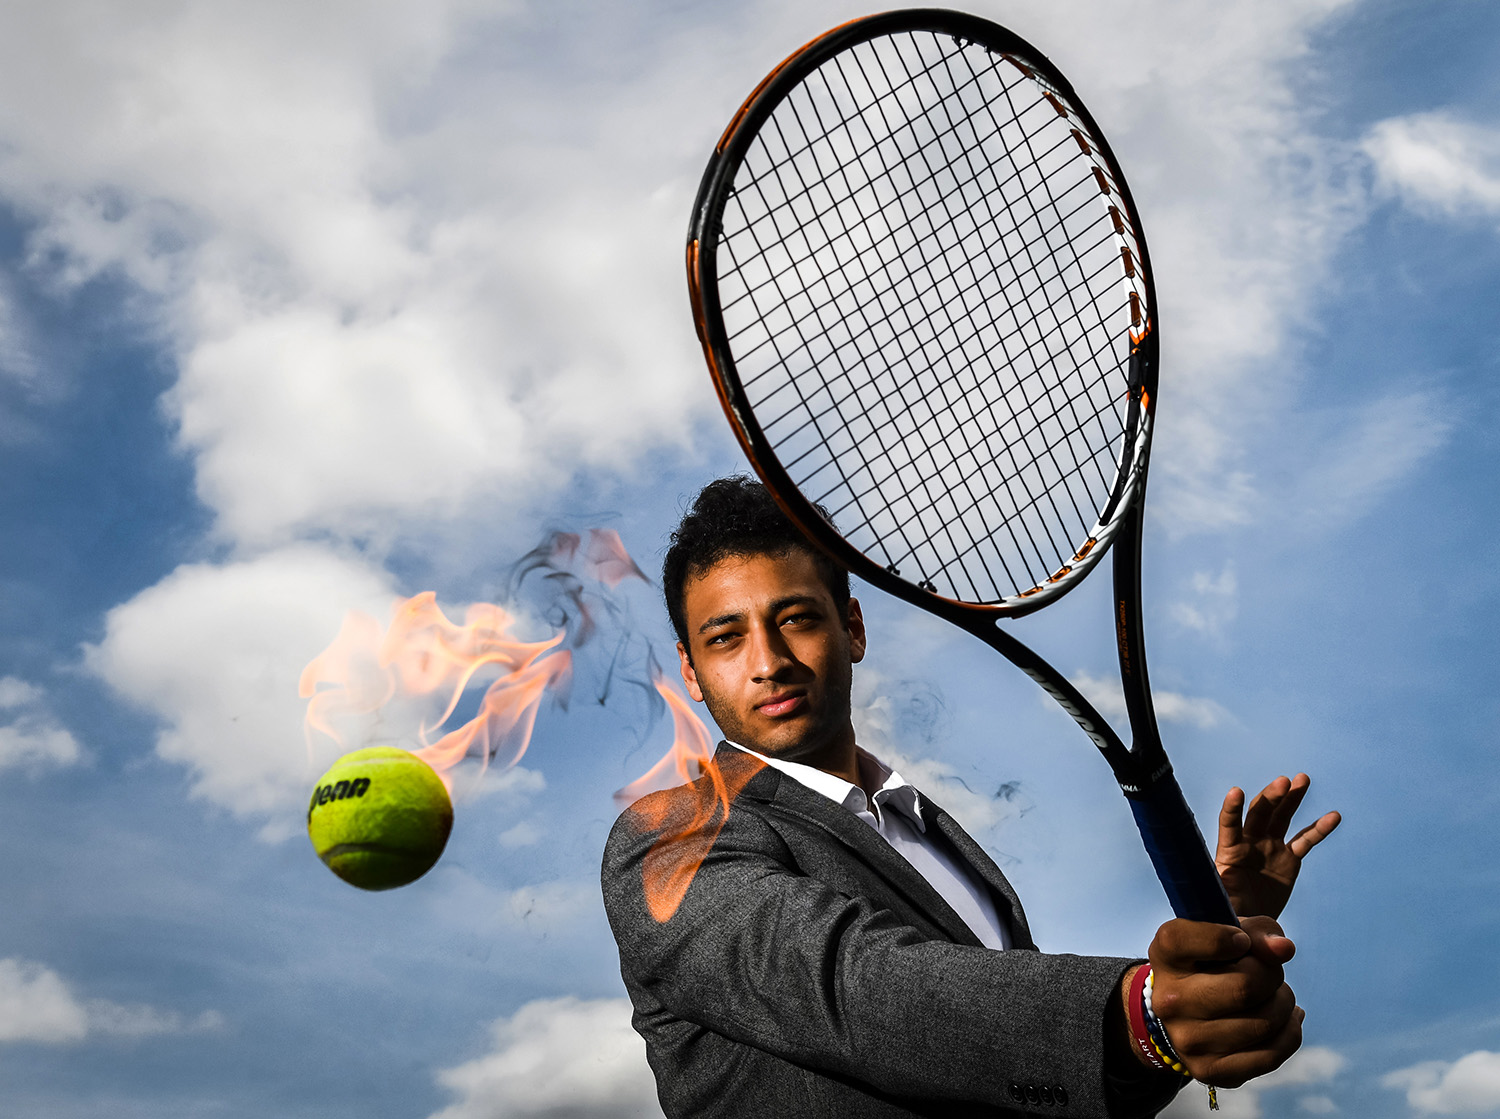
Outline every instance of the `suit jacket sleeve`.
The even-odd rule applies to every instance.
[[[848,895],[803,872],[785,838],[763,814],[734,807],[709,845],[699,835],[664,841],[658,803],[655,816],[629,809],[616,825],[606,846],[603,880],[606,907],[639,1015],[643,998],[659,1010],[800,1066],[868,1085],[885,1095],[931,1101],[954,1100],[1032,1111],[1014,1098],[1013,1083],[1072,1084],[1067,1105],[1034,1109],[1054,1115],[1092,1116],[1153,1113],[1172,1093],[1149,1092],[1149,1101],[1132,1106],[1107,1084],[1119,1081],[1104,1068],[1106,1008],[1131,960],[1047,954],[1026,950],[999,952],[951,942],[913,924],[868,897]],[[678,873],[701,860],[680,903],[665,921],[653,917],[642,883],[649,852],[653,859],[678,860]]]

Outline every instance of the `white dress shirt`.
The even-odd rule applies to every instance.
[[[815,767],[762,755],[739,744],[728,743],[756,757],[811,790],[822,795],[850,811],[884,838],[945,900],[985,947],[999,950],[1012,944],[1008,927],[998,913],[988,887],[975,872],[927,835],[927,826],[921,815],[921,798],[917,789],[863,748],[855,747],[864,789]],[[866,796],[865,788],[877,789],[873,796]]]

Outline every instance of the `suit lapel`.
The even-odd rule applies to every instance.
[[[819,828],[855,855],[913,907],[928,918],[955,942],[980,947],[979,940],[930,883],[877,832],[845,808],[776,771],[780,781],[770,802],[772,808]]]
[[[848,810],[768,765],[744,789],[740,796],[754,799],[822,830],[855,855],[916,909],[958,943],[977,947],[982,945],[973,932],[927,880],[879,834]],[[1002,919],[1008,921],[1013,948],[1036,949],[1019,898],[996,864],[950,815],[921,793],[922,815],[928,826],[936,828],[991,889]],[[720,743],[716,756],[740,752],[726,743]]]
[[[988,885],[995,897],[1001,918],[1008,922],[1013,948],[1036,949],[1023,909],[1013,888],[998,867],[988,855],[957,823],[950,815],[923,795],[922,799],[923,817],[930,827],[936,827],[968,864]]]
[[[761,801],[770,811],[783,813],[825,833],[881,878],[895,892],[954,941],[971,946],[981,946],[971,930],[926,879],[880,835],[845,808],[768,765],[743,788],[740,797]],[[721,743],[715,756],[721,760],[729,753],[740,754],[734,747]]]

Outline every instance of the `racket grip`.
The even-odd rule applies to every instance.
[[[1174,776],[1169,771],[1142,796],[1128,799],[1145,847],[1177,917],[1238,926],[1238,920],[1195,820]]]

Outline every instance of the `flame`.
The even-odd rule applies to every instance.
[[[516,618],[500,605],[480,602],[466,607],[463,625],[449,620],[430,591],[394,603],[389,626],[360,611],[349,611],[335,640],[306,666],[299,680],[299,694],[307,701],[305,727],[310,755],[319,735],[347,749],[341,725],[362,721],[368,738],[378,726],[386,740],[413,703],[428,716],[411,720],[417,755],[433,767],[451,791],[453,769],[465,758],[478,755],[482,765],[514,766],[526,753],[544,696],[566,697],[574,667],[574,652],[589,644],[602,624],[614,626],[618,636],[598,701],[609,701],[609,682],[618,675],[645,685],[647,679],[673,719],[673,740],[666,754],[642,776],[614,794],[642,828],[656,833],[641,870],[647,907],[659,923],[672,918],[724,826],[733,801],[764,763],[737,750],[716,761],[711,735],[687,698],[657,670],[648,642],[638,641],[619,587],[629,578],[650,582],[629,555],[615,530],[594,528],[586,534],[554,531],[513,567],[508,585],[514,595],[533,571],[549,596],[544,614],[562,627],[548,640],[525,643],[511,634]],[[445,731],[469,690],[491,672],[499,674],[488,685],[473,719]],[[580,575],[606,588],[603,594],[585,588]]]
[[[662,758],[643,775],[614,794],[617,803],[624,808],[650,793],[696,780],[713,758],[713,745],[708,729],[689,704],[688,699],[672,687],[658,671],[654,676],[653,685],[656,691],[665,701],[672,716],[674,732],[673,742]]]
[[[636,578],[649,582],[645,575],[629,555],[615,529],[589,529],[590,542],[585,553],[586,570],[596,579],[612,589],[628,578]]]
[[[642,864],[643,890],[648,909],[657,923],[665,923],[675,914],[728,819],[731,804],[764,763],[751,755],[736,751],[716,761],[708,729],[684,697],[657,672],[653,684],[672,713],[675,734],[670,749],[647,773],[615,794],[616,801],[630,806],[638,827],[658,833]],[[660,791],[690,783],[676,794],[641,800],[651,793]]]
[[[335,641],[306,666],[299,681],[299,694],[308,701],[305,723],[310,749],[317,733],[330,738],[342,748],[347,745],[336,723],[352,716],[375,716],[396,699],[420,700],[440,710],[433,718],[422,720],[416,731],[421,747],[412,752],[430,764],[451,788],[449,772],[462,758],[478,752],[484,767],[493,762],[506,768],[517,763],[527,749],[541,702],[548,688],[561,693],[570,681],[572,654],[555,650],[565,637],[562,631],[546,641],[522,642],[509,633],[515,619],[497,604],[481,603],[468,606],[462,626],[447,619],[431,591],[394,603],[390,625],[384,628],[370,615],[350,610]],[[432,740],[451,718],[479,672],[497,668],[501,674],[489,684],[474,718]]]

